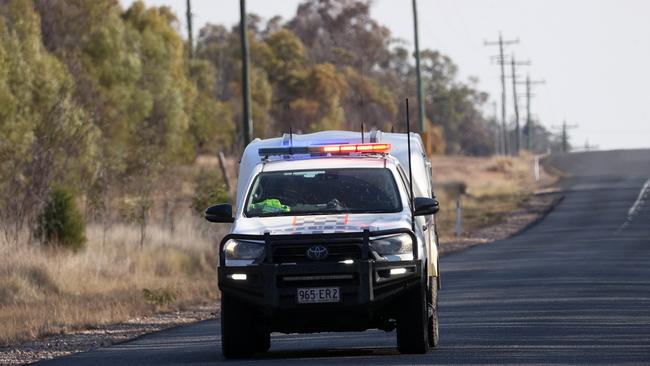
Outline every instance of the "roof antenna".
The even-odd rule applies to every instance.
[[[362,145],[365,141],[364,140],[364,118],[365,114],[364,107],[364,98],[363,91],[359,90],[359,92],[360,102],[359,100],[361,115],[361,141]],[[362,56],[360,59],[360,69],[361,75],[360,75],[362,82],[364,78],[364,61]]]
[[[293,138],[292,127],[290,123],[289,129],[290,141],[289,154],[292,155],[293,155],[292,149],[293,145]]]
[[[411,223],[412,229],[415,233],[415,216],[414,203],[413,182],[413,178],[411,156],[410,122],[409,105],[409,101],[406,97],[406,118],[407,140],[408,157],[409,173],[409,187],[410,191],[411,215],[412,220]]]

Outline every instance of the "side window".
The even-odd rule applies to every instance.
[[[397,168],[398,171],[404,188],[409,199],[409,205],[411,204],[412,200],[410,194],[410,187],[408,183],[408,179],[404,171],[400,165],[398,165]]]
[[[426,169],[428,177],[429,183],[429,187],[431,191],[432,196],[436,196],[435,195],[433,187],[432,170],[432,166],[430,162],[428,161],[427,160],[426,165],[427,169]]]

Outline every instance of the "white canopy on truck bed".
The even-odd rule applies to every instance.
[[[252,179],[255,166],[262,163],[262,159],[259,154],[259,148],[299,146],[312,146],[334,144],[355,144],[362,143],[361,133],[350,131],[323,131],[309,134],[285,134],[281,137],[266,139],[255,139],[245,149],[240,165],[237,187],[237,207],[241,207],[242,202],[249,184]],[[411,132],[411,154],[413,169],[414,191],[415,196],[422,196],[431,197],[431,187],[430,166],[426,157],[422,141],[419,135]],[[371,131],[363,134],[363,143],[386,143],[391,144],[390,154],[397,159],[408,177],[408,156],[407,135],[403,133],[384,133],[380,131]]]

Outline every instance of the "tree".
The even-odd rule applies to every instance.
[[[299,37],[306,46],[312,59],[321,63],[330,63],[338,66],[350,65],[366,74],[382,63],[388,55],[391,38],[389,29],[379,23],[370,16],[370,2],[355,0],[308,0],[300,3],[295,17],[286,26]],[[341,52],[354,57],[338,58]]]
[[[0,84],[0,163],[0,204],[3,208],[0,214],[0,222],[7,238],[15,241],[26,226],[34,225],[35,214],[45,203],[48,190],[52,181],[76,181],[84,171],[90,168],[93,154],[92,147],[96,134],[84,111],[74,100],[74,84],[65,67],[43,47],[41,41],[40,20],[29,2],[18,0],[10,0],[0,4]]]

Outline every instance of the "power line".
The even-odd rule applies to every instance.
[[[502,94],[501,92],[501,115],[503,147],[502,154],[507,155],[508,153],[507,135],[506,120],[506,93],[505,70],[505,66],[503,62],[500,62]],[[497,56],[500,61],[505,59],[504,54],[504,46],[506,46],[519,43],[519,39],[509,40],[504,41],[500,32],[498,41],[484,41],[484,46],[499,46],[499,56]]]

